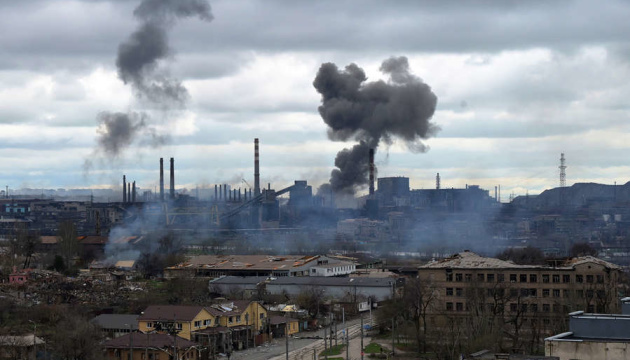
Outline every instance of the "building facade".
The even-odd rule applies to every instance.
[[[566,313],[580,309],[586,309],[590,312],[612,313],[619,312],[618,287],[622,270],[619,266],[588,256],[552,263],[548,266],[532,265],[518,265],[508,261],[485,257],[466,251],[440,261],[434,261],[419,268],[418,275],[434,295],[433,301],[428,311],[432,323],[437,324],[451,323],[464,324],[478,332],[493,331],[513,339],[513,348],[527,339],[540,342],[541,337],[567,330]]]

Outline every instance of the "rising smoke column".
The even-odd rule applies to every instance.
[[[172,78],[163,62],[174,53],[168,43],[168,32],[178,19],[196,16],[205,21],[213,20],[207,0],[144,0],[134,11],[134,15],[141,23],[125,42],[119,45],[116,63],[119,79],[132,87],[135,97],[146,106],[166,113],[172,110],[183,110],[189,97],[188,92],[179,79]],[[97,118],[99,123],[96,152],[111,158],[117,157],[139,137],[147,138],[150,145],[161,145],[168,139],[163,135],[158,135],[149,115],[145,113],[126,112],[100,112]]]
[[[382,140],[389,145],[396,139],[403,140],[409,149],[414,152],[426,152],[428,148],[423,141],[439,131],[439,127],[431,122],[437,103],[437,98],[428,85],[410,72],[407,57],[390,57],[381,64],[380,71],[389,77],[387,81],[368,82],[364,71],[354,63],[341,70],[333,63],[322,64],[313,83],[314,87],[322,96],[322,105],[317,109],[328,127],[328,138],[334,141],[346,141],[352,139],[359,142],[350,149],[344,149],[337,154],[335,161],[336,168],[331,173],[330,184],[334,192],[339,193],[354,194],[357,187],[367,184],[369,171],[368,152],[370,148],[376,149]]]

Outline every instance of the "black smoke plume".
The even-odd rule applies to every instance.
[[[132,87],[135,97],[148,107],[166,112],[174,109],[179,110],[184,109],[189,96],[187,91],[179,79],[171,77],[163,62],[174,54],[168,43],[168,32],[178,19],[196,16],[205,21],[213,20],[207,0],[143,0],[134,11],[134,15],[141,23],[125,42],[120,44],[116,63],[119,79]],[[159,145],[165,142],[168,137],[157,135],[156,126],[151,124],[151,116],[147,113],[119,113],[101,112],[97,119],[99,123],[96,153],[100,153],[111,159],[119,156],[140,137],[152,145]]]
[[[436,109],[437,98],[428,85],[410,72],[407,57],[390,57],[381,64],[380,71],[389,77],[388,81],[368,82],[364,71],[354,63],[341,70],[333,63],[322,64],[313,83],[314,87],[322,96],[322,104],[318,109],[321,116],[328,126],[328,137],[334,141],[346,141],[352,139],[360,143],[351,148],[340,151],[335,160],[335,167],[331,174],[330,184],[335,192],[353,194],[360,187],[367,184],[369,172],[368,153],[370,148],[376,149],[382,141],[390,145],[395,138],[402,140],[412,152],[426,152],[428,148],[423,141],[434,135],[440,128],[430,121]]]

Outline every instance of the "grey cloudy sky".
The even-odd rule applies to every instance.
[[[560,152],[566,153],[568,184],[585,181],[626,183],[630,178],[630,167],[626,155],[630,149],[630,41],[630,3],[626,1],[275,1],[209,0],[214,20],[180,19],[169,31],[170,55],[158,65],[172,77],[180,79],[190,95],[186,109],[152,112],[151,129],[169,141],[160,147],[140,136],[121,155],[110,160],[94,149],[98,141],[98,115],[102,112],[152,111],[118,78],[116,64],[117,49],[140,24],[133,14],[140,1],[34,1],[0,1],[0,179],[12,188],[101,187],[115,186],[123,175],[152,190],[158,181],[158,158],[176,157],[177,185],[191,188],[219,183],[253,182],[253,137],[261,138],[261,180],[280,188],[296,179],[306,179],[316,186],[328,180],[338,151],[355,143],[331,142],[317,110],[321,99],[312,84],[321,63],[333,62],[341,68],[353,62],[364,69],[370,81],[384,77],[378,70],[382,61],[392,56],[407,56],[411,71],[428,84],[439,99],[433,120],[442,130],[425,142],[431,149],[425,153],[411,153],[401,142],[380,148],[376,156],[379,176],[410,176],[412,188],[432,188],[438,171],[444,186],[454,188],[476,183],[489,190],[500,183],[505,193],[535,193],[557,185]],[[92,164],[86,173],[84,165],[86,159]]]

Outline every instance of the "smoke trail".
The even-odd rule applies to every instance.
[[[135,97],[143,103],[151,108],[167,112],[173,109],[182,111],[189,97],[188,92],[179,79],[172,78],[162,62],[173,54],[168,42],[168,31],[178,19],[196,16],[205,21],[213,20],[207,0],[143,0],[134,11],[134,16],[141,21],[138,27],[125,42],[120,44],[116,63],[119,79],[132,87]],[[151,116],[147,113],[115,113],[103,112],[96,117],[99,123],[96,154],[101,154],[111,159],[119,156],[141,136],[152,145],[159,145],[165,142],[168,137],[157,135],[155,126],[151,124]]]
[[[368,161],[369,148],[377,148],[382,140],[389,145],[395,138],[403,140],[409,149],[414,152],[424,152],[429,150],[423,141],[439,131],[439,127],[431,122],[438,99],[429,86],[410,72],[407,57],[390,57],[381,64],[380,71],[389,77],[388,82],[382,81],[366,82],[367,78],[364,71],[354,63],[341,70],[333,63],[322,64],[313,83],[314,87],[322,96],[322,105],[317,109],[328,127],[328,137],[334,141],[346,141],[352,139],[360,142],[351,149],[345,149],[338,153],[334,163],[337,168],[332,171],[330,182],[335,192],[354,194],[357,188],[367,183],[369,170]]]

